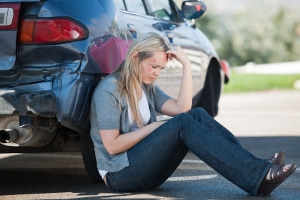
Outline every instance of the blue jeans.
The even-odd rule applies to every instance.
[[[272,164],[264,159],[259,159],[243,148],[233,134],[206,113],[204,109],[200,108],[195,108],[189,112],[180,114],[165,123],[136,145],[127,152],[130,165],[119,172],[108,173],[106,176],[107,183],[110,188],[116,191],[123,192],[130,192],[147,190],[155,188],[165,182],[177,168],[189,150],[220,174],[233,183],[245,191],[252,195],[256,195],[262,181]]]

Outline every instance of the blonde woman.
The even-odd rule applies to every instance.
[[[124,192],[142,191],[156,188],[167,180],[181,162],[189,150],[227,179],[251,195],[268,195],[291,174],[295,171],[296,165],[292,164],[286,165],[282,164],[284,158],[281,153],[276,155],[271,159],[259,159],[243,148],[234,136],[229,131],[210,116],[201,108],[191,109],[192,101],[192,85],[191,64],[187,56],[180,47],[169,46],[162,37],[155,33],[148,33],[137,38],[131,46],[125,60],[119,69],[101,81],[95,89],[91,104],[91,134],[95,149],[98,170],[107,186],[115,191]],[[172,98],[163,92],[158,86],[153,84],[170,59],[177,59],[183,65],[183,72],[180,89],[177,99]],[[156,111],[174,117],[167,121],[156,121]]]

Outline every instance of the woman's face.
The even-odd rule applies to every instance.
[[[167,58],[167,54],[164,52],[154,52],[154,55],[142,61],[140,65],[140,69],[142,78],[142,82],[145,84],[149,84],[153,83],[160,74],[160,71],[165,68],[166,64],[168,60]]]

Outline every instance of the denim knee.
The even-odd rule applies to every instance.
[[[188,113],[192,115],[195,114],[208,115],[208,114],[204,108],[200,107],[195,107],[197,108],[194,108],[188,112]]]

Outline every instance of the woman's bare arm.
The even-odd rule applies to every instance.
[[[99,131],[104,145],[109,154],[114,155],[112,154],[117,154],[128,150],[147,136],[157,128],[165,122],[163,121],[159,122],[154,122],[139,129],[125,134],[120,134],[119,130],[101,130]]]
[[[186,112],[191,109],[192,103],[193,88],[192,79],[191,63],[188,57],[187,56],[180,47],[172,47],[174,48],[170,50],[166,53],[169,54],[170,59],[174,58],[180,62],[182,64],[183,68],[183,74],[182,78],[179,92],[178,97],[177,99],[173,99],[173,98],[165,102],[163,106],[162,107],[162,113],[170,116],[174,116],[180,113],[185,112]]]

